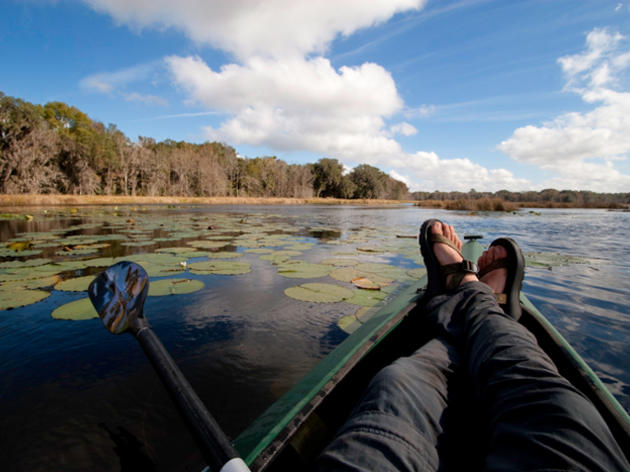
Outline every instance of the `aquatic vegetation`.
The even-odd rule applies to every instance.
[[[196,248],[207,249],[214,249],[224,247],[229,243],[225,242],[201,240],[199,241],[195,241],[187,242],[188,245]]]
[[[0,257],[26,257],[34,255],[42,254],[42,249],[24,249],[16,250],[9,248],[0,248]]]
[[[288,261],[278,264],[278,274],[284,277],[293,278],[319,278],[328,275],[333,270],[332,266],[321,264],[315,264],[302,261],[295,261]]]
[[[21,214],[7,213],[4,213],[0,214],[0,220],[24,220],[29,221],[33,219],[33,216],[29,214]]]
[[[9,288],[5,290],[0,288],[0,310],[6,310],[32,304],[40,301],[46,298],[50,295],[50,292],[39,290],[34,290],[23,288],[24,289],[16,288]]]
[[[269,254],[274,252],[274,250],[273,249],[265,248],[249,248],[251,249],[247,249],[243,252],[249,253],[256,254]]]
[[[251,271],[251,265],[246,262],[224,261],[204,261],[200,262],[195,262],[187,265],[192,274],[208,275],[238,275],[247,273]]]
[[[406,274],[410,277],[415,279],[419,279],[423,277],[426,273],[426,269],[424,268],[417,268],[415,269],[411,269],[406,271]]]
[[[346,333],[351,334],[359,328],[361,327],[364,322],[371,318],[374,313],[372,307],[361,307],[353,314],[344,316],[338,320],[337,324],[339,328],[346,332]]]
[[[219,251],[221,252],[212,252],[208,253],[208,257],[216,259],[222,259],[237,258],[242,256],[244,254],[235,252]]]
[[[19,280],[4,282],[0,285],[0,290],[17,290],[26,288],[31,289],[36,289],[48,287],[56,284],[60,280],[59,276],[55,275],[51,275],[43,277],[25,280]]]
[[[98,314],[96,311],[89,298],[83,298],[78,300],[62,305],[57,308],[51,313],[51,317],[54,319],[78,321],[98,318]]]
[[[148,296],[162,296],[178,294],[187,294],[195,292],[204,288],[204,283],[200,280],[181,278],[174,278],[172,279],[164,279],[156,281],[150,283]]]
[[[48,231],[24,231],[0,249],[0,290],[15,291],[45,289],[38,295],[23,299],[26,304],[54,291],[85,291],[94,277],[95,268],[104,268],[124,260],[133,261],[143,266],[150,277],[168,277],[189,273],[203,276],[246,274],[253,269],[247,260],[255,256],[276,266],[278,276],[286,278],[310,279],[328,277],[355,285],[358,290],[329,284],[337,298],[340,289],[344,295],[341,299],[362,306],[371,306],[382,301],[393,288],[392,282],[420,277],[423,272],[403,269],[379,263],[361,263],[357,251],[372,259],[383,253],[394,253],[408,257],[417,256],[417,246],[406,240],[396,239],[392,228],[355,228],[346,233],[347,239],[340,241],[342,230],[308,222],[309,227],[281,221],[284,215],[189,215],[176,213],[165,216],[142,212],[135,207],[55,209],[44,213],[45,217],[71,221],[70,225]],[[151,282],[151,296],[193,292],[204,288],[204,281],[185,278],[171,278]],[[293,259],[318,245],[342,244],[348,247],[345,251],[340,251],[320,262]],[[90,319],[95,313],[84,308],[85,300],[55,312],[55,317],[67,319]],[[317,290],[306,284],[299,289],[289,291],[298,297],[310,292],[309,301]],[[399,235],[407,228],[397,229]],[[158,247],[166,242],[168,247]],[[73,315],[72,309],[80,311]]]
[[[376,263],[364,263],[351,267],[344,267],[333,270],[330,275],[334,279],[345,282],[352,282],[352,280],[360,278],[366,278],[381,285],[386,285],[398,280],[404,280],[409,278],[404,269],[391,265]]]
[[[33,267],[46,264],[52,262],[52,260],[47,258],[39,258],[35,259],[29,259],[25,261],[16,261],[18,260],[8,261],[0,263],[0,269],[16,268],[20,268]]]
[[[358,259],[348,258],[328,258],[321,261],[322,264],[331,265],[337,267],[349,267],[357,265],[360,261]],[[345,253],[341,255],[346,255]]]
[[[362,290],[361,289],[353,291],[353,296],[345,301],[349,303],[366,307],[372,307],[377,305],[387,298],[388,294],[384,291],[366,290]]]
[[[353,291],[349,289],[336,285],[324,283],[307,283],[305,284],[285,289],[285,294],[292,298],[303,301],[321,303],[332,303],[342,301],[352,297]]]
[[[524,254],[526,265],[532,267],[540,267],[547,268],[550,270],[554,267],[565,266],[573,264],[592,264],[598,261],[595,259],[550,252],[529,252]]]
[[[352,284],[359,288],[367,290],[380,290],[381,286],[380,284],[376,283],[365,277],[359,277],[352,280]]]
[[[55,290],[66,291],[77,291],[75,292],[87,291],[90,283],[94,280],[95,276],[91,275],[68,279],[60,282],[55,285]]]

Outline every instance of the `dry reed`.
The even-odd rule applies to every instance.
[[[405,202],[394,200],[381,200],[359,199],[354,200],[327,198],[284,198],[262,197],[190,197],[168,196],[122,196],[76,195],[44,194],[0,194],[0,206],[48,206],[61,205],[65,206],[74,205],[167,205],[175,204],[202,205],[228,205],[232,204],[249,205],[273,205],[336,204],[367,205],[385,205],[400,204]]]

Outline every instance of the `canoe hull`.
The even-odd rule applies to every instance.
[[[408,356],[436,335],[427,323],[419,300],[426,282],[425,277],[416,284],[402,289],[393,300],[333,351],[296,386],[273,405],[236,439],[235,445],[253,471],[272,470],[309,470],[309,466],[342,425],[371,379],[379,370],[402,356]],[[630,457],[630,417],[590,368],[553,326],[531,303],[525,296],[521,295],[523,313],[520,322],[534,334],[539,344],[555,363],[562,375],[592,401],[608,425],[623,451]],[[478,242],[470,241],[463,248],[464,256],[475,261],[483,248]],[[464,419],[468,423],[476,421],[473,417]],[[471,453],[477,445],[469,444]],[[460,414],[469,415],[464,409]]]

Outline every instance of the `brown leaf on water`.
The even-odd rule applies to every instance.
[[[379,290],[381,289],[381,285],[365,277],[359,277],[352,279],[352,283],[359,288],[369,290]]]

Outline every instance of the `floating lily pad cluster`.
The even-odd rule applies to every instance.
[[[564,266],[575,264],[596,264],[597,260],[592,258],[588,258],[549,252],[529,252],[524,254],[526,265],[532,267],[540,267],[552,270],[553,267]]]
[[[104,208],[73,208],[48,210],[28,218],[18,215],[14,217],[31,230],[16,234],[10,241],[0,244],[0,310],[15,308],[43,300],[56,290],[82,297],[53,310],[52,318],[79,320],[97,317],[87,297],[87,287],[98,272],[124,259],[141,264],[151,277],[150,296],[182,295],[204,289],[206,276],[238,276],[252,272],[252,262],[257,259],[272,266],[280,277],[301,280],[297,285],[286,290],[287,296],[306,302],[349,303],[368,308],[382,303],[395,284],[419,278],[422,274],[416,269],[405,269],[386,263],[389,257],[406,257],[419,264],[417,245],[413,240],[396,238],[397,228],[356,228],[345,231],[304,219],[297,222],[281,215],[263,214],[254,215],[201,213],[198,209],[154,207],[149,211],[142,207],[108,207]],[[322,247],[328,247],[326,257],[319,256]],[[309,284],[300,279],[312,279]]]

